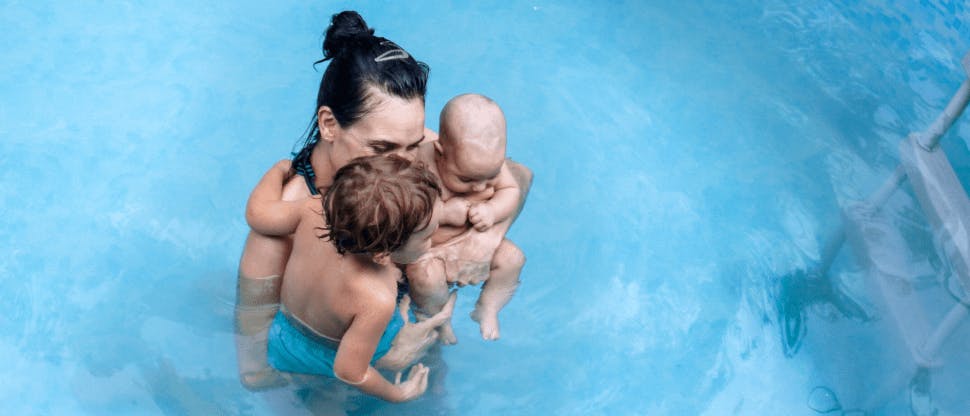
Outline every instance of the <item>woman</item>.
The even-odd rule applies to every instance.
[[[299,174],[288,181],[283,190],[283,199],[298,205],[329,187],[335,172],[356,157],[374,155],[396,155],[413,161],[419,145],[426,141],[424,106],[428,68],[390,40],[375,36],[357,12],[347,11],[333,16],[323,44],[324,59],[318,62],[330,61],[321,81],[317,98],[317,110],[304,147],[293,160],[294,170]],[[266,363],[266,332],[281,302],[286,303],[296,290],[281,279],[292,245],[290,235],[274,236],[250,232],[240,260],[236,310],[237,344],[241,380],[247,388],[269,387],[284,381]],[[426,340],[433,324],[406,325],[398,339]],[[425,345],[410,345],[411,349],[387,354],[399,360],[390,367],[406,365],[403,361],[413,360]]]
[[[424,105],[428,68],[391,41],[374,35],[357,12],[347,11],[333,16],[323,44],[324,58],[316,63],[331,61],[323,75],[318,92],[316,111],[305,145],[292,162],[295,171],[302,177],[290,180],[284,190],[284,200],[300,201],[327,188],[337,170],[356,157],[393,154],[413,161],[419,145],[426,140]],[[251,233],[240,261],[240,272],[246,276],[268,276],[282,272],[290,250],[278,241],[262,241]],[[266,250],[264,244],[274,246]]]
[[[330,61],[321,81],[317,98],[317,110],[304,146],[291,163],[297,174],[285,184],[282,199],[298,204],[328,188],[336,171],[356,157],[374,155],[395,155],[414,161],[420,146],[431,146],[437,135],[424,127],[424,101],[429,68],[394,43],[382,37],[376,37],[357,12],[345,11],[333,16],[323,44],[324,59],[318,62]],[[237,346],[241,380],[247,388],[267,387],[283,382],[266,363],[266,332],[282,301],[286,303],[290,287],[281,278],[291,251],[291,236],[273,237],[250,232],[240,262],[237,289]],[[433,318],[418,324],[405,324],[395,339],[395,348],[384,357],[393,357],[384,367],[399,370],[415,360],[434,339],[434,327],[450,317],[451,310],[447,308]],[[523,186],[523,200],[532,174],[521,165],[514,164],[513,169]]]

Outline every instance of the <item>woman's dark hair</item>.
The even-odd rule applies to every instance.
[[[324,58],[316,63],[331,60],[322,78],[317,97],[317,108],[325,105],[330,107],[342,128],[349,126],[366,114],[367,86],[374,86],[388,94],[407,99],[419,98],[424,100],[428,74],[428,65],[417,61],[399,46],[385,38],[372,35],[374,31],[356,11],[345,11],[332,16],[323,44]]]
[[[326,225],[318,237],[331,241],[339,253],[371,254],[390,253],[400,249],[410,238],[415,231],[423,229],[429,225],[436,200],[442,195],[435,175],[420,162],[411,162],[395,155],[385,156],[378,155],[355,158],[336,172],[333,184],[327,189],[322,202]]]
[[[309,127],[304,147],[294,161],[302,156],[308,160],[310,151],[320,137],[316,114],[320,106],[328,106],[332,111],[336,120],[341,127],[349,127],[368,113],[369,107],[375,104],[368,101],[370,97],[368,87],[374,87],[390,95],[406,99],[425,98],[429,67],[424,63],[416,60],[399,46],[385,38],[373,35],[375,29],[369,28],[363,18],[356,11],[344,11],[332,16],[322,46],[324,58],[314,64],[330,61],[321,79],[313,119]]]

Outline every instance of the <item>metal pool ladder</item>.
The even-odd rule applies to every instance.
[[[920,371],[941,365],[936,356],[943,344],[970,312],[967,291],[970,287],[970,200],[939,144],[941,138],[965,109],[970,98],[970,79],[965,79],[944,110],[925,131],[912,133],[900,144],[900,164],[879,190],[863,201],[852,203],[843,209],[843,228],[823,250],[823,266],[826,270],[846,238],[866,271],[866,281],[871,293],[879,293],[875,300],[882,313],[888,317],[905,342],[913,361],[886,381],[866,402],[864,408],[872,409],[880,406]],[[902,235],[879,210],[900,185],[908,179],[932,230],[934,245],[940,257],[949,263],[953,277],[959,278],[957,289],[949,289],[956,301],[942,320],[935,324],[928,319],[917,297],[913,295],[912,276],[904,276],[907,267],[899,265],[906,260],[900,257],[898,249],[906,244]],[[961,59],[964,70],[970,75],[970,52]]]

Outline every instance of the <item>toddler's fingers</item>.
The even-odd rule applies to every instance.
[[[418,362],[412,369],[412,374],[409,374],[409,381],[415,382],[419,389],[419,391],[423,391],[426,384],[429,372],[429,368]]]
[[[422,372],[420,381],[419,382],[419,391],[423,393],[427,389],[428,381],[430,370],[429,368],[425,367]]]
[[[408,376],[408,380],[411,380],[420,377],[425,367],[422,363],[417,363],[419,364],[414,365],[409,372]]]

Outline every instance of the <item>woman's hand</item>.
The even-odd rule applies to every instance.
[[[453,313],[457,292],[453,291],[441,311],[425,320],[414,323],[410,322],[408,311],[410,307],[410,297],[406,294],[400,302],[399,309],[404,325],[392,341],[392,348],[374,364],[376,368],[394,371],[398,372],[398,378],[403,370],[423,356],[426,350],[435,344],[438,339],[438,332],[436,328],[449,321]]]

